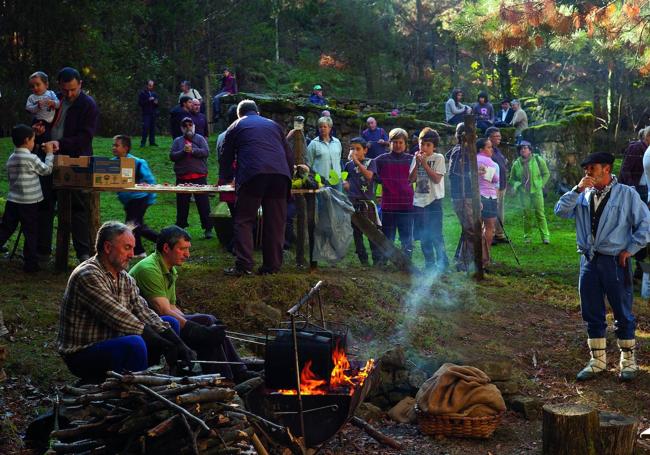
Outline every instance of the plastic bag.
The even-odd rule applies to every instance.
[[[331,187],[326,187],[316,195],[316,216],[314,234],[313,260],[333,262],[339,261],[346,255],[353,237],[353,230],[351,224],[351,216],[354,211],[353,205],[344,194]]]

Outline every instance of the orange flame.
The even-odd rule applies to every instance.
[[[343,388],[348,389],[348,394],[353,395],[355,388],[362,386],[368,376],[374,365],[374,359],[368,360],[362,369],[355,372],[351,370],[351,366],[343,349],[341,349],[338,344],[332,354],[332,358],[334,365],[330,379],[330,388],[335,389],[339,389]],[[301,384],[300,389],[301,395],[322,395],[327,394],[327,382],[317,376],[311,369],[312,361],[308,360],[305,364],[301,372],[300,379]],[[297,395],[296,389],[281,389],[276,391],[284,395]]]

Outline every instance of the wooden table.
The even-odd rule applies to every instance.
[[[76,187],[55,187],[57,194],[58,221],[55,260],[55,270],[60,271],[67,271],[68,267],[69,249],[71,226],[71,191],[79,191],[91,194],[88,211],[90,252],[94,255],[94,243],[100,224],[100,200],[99,193],[104,192],[132,192],[184,194],[216,194],[236,191],[232,185],[212,185],[190,186],[164,185],[136,185],[130,188],[98,188]],[[310,258],[312,263],[313,241],[313,232],[315,224],[315,195],[321,189],[292,189],[291,194],[296,196],[297,220],[296,263],[300,266],[306,265],[304,255],[305,229],[308,233]]]

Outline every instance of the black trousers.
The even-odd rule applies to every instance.
[[[236,257],[236,267],[248,271],[252,271],[254,265],[253,254],[254,246],[253,233],[257,220],[258,209],[261,205],[263,211],[262,240],[263,260],[262,271],[273,273],[279,271],[282,264],[285,227],[287,211],[287,198],[289,190],[289,181],[286,176],[278,174],[261,174],[252,178],[239,188],[237,195],[236,208],[234,218],[234,253]]]
[[[142,141],[141,139],[140,144],[143,148],[147,141],[147,136],[149,136],[149,145],[152,145],[156,143],[156,114],[142,114]]]
[[[183,339],[190,348],[196,351],[198,359],[211,361],[234,362],[241,362],[241,359],[230,339],[226,338],[222,344],[218,346],[202,345],[194,343],[193,340]],[[243,373],[247,370],[246,366],[237,364],[203,364],[202,371],[206,374],[210,374],[219,373],[229,379],[234,379],[238,374]],[[214,324],[223,324],[223,322],[214,316],[209,314],[185,314],[186,319],[205,326],[210,326]]]
[[[193,194],[194,198],[199,215],[202,227],[205,230],[212,228],[212,222],[209,216],[210,214],[210,207],[209,196],[206,194]],[[177,208],[176,225],[182,228],[186,228],[190,225],[188,223],[189,207],[191,196],[190,194],[176,194]],[[207,185],[207,177],[203,177],[194,179],[182,179],[177,177],[176,182],[177,185],[184,184],[194,184]]]
[[[90,255],[89,221],[88,218],[89,214],[90,194],[79,191],[71,191],[71,234],[74,248],[78,259]],[[39,205],[38,214],[38,226],[39,236],[38,245],[38,254],[51,255],[53,230],[56,202],[56,191],[52,189],[51,183],[51,179],[42,178],[41,183],[44,199]]]
[[[19,223],[21,223],[24,236],[25,237],[23,250],[24,264],[25,271],[34,271],[38,269],[37,257],[38,219],[38,203],[28,204],[20,204],[10,201],[6,201],[5,209],[0,226],[0,245],[4,245],[15,231]]]
[[[352,222],[354,245],[355,243],[355,251],[359,259],[363,263],[367,263],[368,259],[368,255],[364,244],[362,231]],[[376,224],[376,213],[374,204],[371,201],[357,200],[352,201],[356,212],[361,214],[375,224]],[[369,240],[373,262],[380,262],[382,258],[381,252],[375,243]]]
[[[141,238],[143,237],[155,243],[158,237],[158,233],[147,226],[144,222],[144,216],[148,206],[148,197],[144,197],[142,198],[132,199],[125,205],[126,219],[126,223],[134,225],[133,233],[135,238],[135,245],[134,252],[137,256],[145,251],[142,244]]]
[[[155,132],[156,114],[142,114],[142,131],[141,146],[144,146],[146,143],[147,137],[148,135],[150,145],[155,144]]]

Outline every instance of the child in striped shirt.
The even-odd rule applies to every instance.
[[[32,152],[35,142],[35,134],[31,127],[20,123],[12,129],[12,140],[15,146],[15,150],[10,156],[6,164],[9,183],[9,190],[0,228],[0,245],[2,245],[13,235],[20,221],[25,238],[23,251],[25,272],[31,273],[39,270],[36,251],[38,231],[38,204],[43,198],[39,176],[48,175],[52,172],[54,147],[51,141],[42,145],[46,154],[44,163]]]

